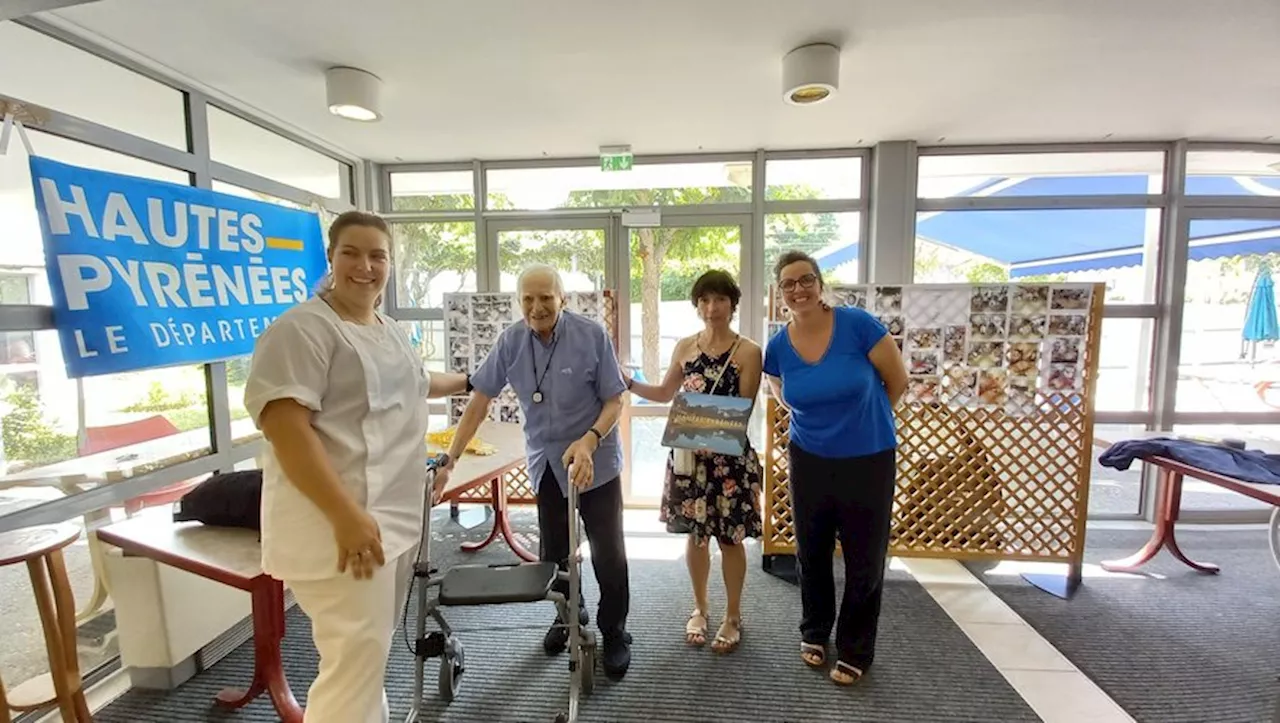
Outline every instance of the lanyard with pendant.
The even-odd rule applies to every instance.
[[[540,376],[538,372],[535,357],[534,359],[535,349],[533,339],[535,332],[531,331],[529,339],[531,364],[533,368],[535,383],[535,390],[532,395],[532,401],[536,404],[542,403],[544,399],[544,395],[541,390],[541,386],[552,363],[553,356],[559,341],[558,328],[553,333],[554,338],[550,348],[546,364]]]

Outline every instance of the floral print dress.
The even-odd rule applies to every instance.
[[[702,545],[713,537],[724,543],[737,544],[749,537],[758,538],[762,533],[760,503],[762,490],[760,461],[749,440],[745,455],[737,456],[697,451],[692,476],[676,475],[673,466],[673,455],[669,454],[659,519],[665,523],[669,532],[690,534]],[[682,389],[687,392],[732,396],[739,395],[741,380],[737,363],[725,364],[726,357],[735,351],[731,348],[714,360],[701,350],[697,357],[684,364]],[[723,366],[724,379],[716,385],[714,377]]]

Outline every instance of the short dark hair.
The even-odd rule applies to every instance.
[[[696,306],[701,298],[710,295],[726,296],[731,302],[732,307],[735,311],[741,298],[741,290],[731,274],[721,270],[710,270],[699,276],[693,285],[691,293],[691,302]]]
[[[781,273],[783,269],[795,263],[804,262],[808,263],[811,267],[818,281],[819,288],[825,288],[825,283],[818,262],[809,254],[803,251],[797,250],[789,250],[782,253],[778,258],[774,267],[774,272],[775,284],[781,280]]]
[[[332,254],[336,247],[341,233],[349,227],[361,226],[374,228],[386,235],[389,245],[392,234],[386,221],[378,215],[365,212],[352,210],[342,213],[333,221],[328,230],[328,252]]]

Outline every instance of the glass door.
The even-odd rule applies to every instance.
[[[519,276],[523,268],[535,263],[549,264],[560,271],[566,291],[599,291],[611,287],[606,256],[611,229],[609,216],[591,217],[543,218],[532,220],[509,219],[488,221],[487,226],[490,253],[496,252],[496,279],[491,279],[491,287],[503,292],[515,292]]]
[[[1215,209],[1194,211],[1185,226],[1188,248],[1172,431],[1211,438],[1280,441],[1280,328],[1277,324],[1276,274],[1280,274],[1280,211]],[[1182,507],[1185,520],[1264,521],[1271,508],[1263,503],[1212,485],[1187,479],[1184,487]]]
[[[748,266],[750,217],[734,216],[663,218],[661,227],[623,227],[621,237],[627,239],[630,253],[619,255],[619,278],[630,280],[619,289],[623,310],[620,356],[637,378],[652,383],[659,383],[666,374],[676,342],[701,330],[702,326],[690,297],[693,282],[702,273],[713,268],[728,271],[744,289],[744,301],[750,298],[740,272]],[[660,502],[668,450],[660,445],[669,407],[630,396],[621,422],[627,459],[624,476],[626,502],[633,506],[655,506]],[[735,331],[761,328],[760,312],[752,303],[740,303],[734,325]]]

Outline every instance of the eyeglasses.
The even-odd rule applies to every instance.
[[[809,289],[813,287],[817,281],[817,275],[810,273],[802,276],[797,279],[785,279],[779,282],[779,288],[785,292],[793,291],[797,285],[805,289]]]

